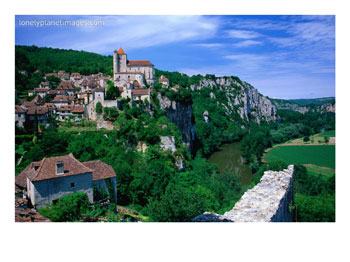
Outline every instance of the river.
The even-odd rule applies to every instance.
[[[240,149],[240,142],[235,142],[237,143],[226,144],[220,147],[220,151],[214,153],[210,156],[208,160],[209,162],[217,164],[220,171],[220,173],[229,172],[233,173],[239,176],[241,181],[242,185],[249,185],[251,181],[252,173],[248,165],[244,163],[243,157],[242,157]]]

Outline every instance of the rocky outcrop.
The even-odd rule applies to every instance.
[[[177,151],[175,143],[175,138],[174,136],[168,137],[170,136],[161,136],[160,138],[161,142],[160,146],[164,151],[169,150],[172,152],[175,159],[175,164],[178,168],[181,172],[182,171],[185,169],[185,165],[184,160],[182,156],[178,154],[173,154]]]
[[[214,79],[202,79],[198,85],[191,85],[191,90],[199,90],[204,87],[216,88],[225,92],[227,99],[226,103],[223,103],[222,106],[225,110],[226,114],[239,113],[241,119],[248,121],[253,121],[259,124],[262,120],[269,121],[276,121],[276,108],[268,98],[260,94],[257,89],[245,82],[238,81],[235,77],[218,77]],[[210,92],[210,97],[215,100],[215,94]]]
[[[160,103],[160,108],[164,111],[167,118],[173,123],[177,125],[181,133],[182,139],[184,143],[185,143],[189,150],[192,150],[192,147],[194,139],[194,123],[192,113],[192,105],[180,103],[169,99],[167,96],[163,96],[160,94],[158,94],[158,99]]]
[[[192,220],[196,222],[292,222],[292,215],[289,206],[293,201],[293,174],[294,166],[290,164],[289,168],[282,171],[266,171],[258,184],[253,188],[244,193],[241,199],[235,204],[234,208],[223,215],[221,215],[205,212]]]
[[[161,142],[161,145],[160,145],[163,150],[171,150],[172,154],[173,153],[176,151],[175,140],[174,136],[168,137],[170,136],[161,136],[160,138]]]
[[[331,112],[335,113],[336,109],[335,104],[327,103],[322,105],[321,106],[320,111],[323,113],[327,112]]]
[[[304,114],[308,112],[318,112],[323,113],[330,112],[335,113],[335,104],[329,103],[315,105],[315,104],[300,105],[294,102],[291,102],[287,100],[277,99],[272,99],[272,103],[276,106],[277,109],[291,110]]]

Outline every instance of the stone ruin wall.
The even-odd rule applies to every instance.
[[[258,184],[253,188],[245,192],[241,199],[236,203],[232,210],[228,211],[224,215],[220,215],[213,213],[206,212],[193,219],[194,222],[292,222],[292,214],[289,208],[289,204],[293,202],[293,176],[294,166],[290,165],[288,168],[281,171],[265,171],[263,176]]]

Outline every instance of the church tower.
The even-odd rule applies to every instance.
[[[119,64],[118,72],[127,72],[127,56],[123,49],[121,48],[120,48],[117,53],[118,60]]]
[[[113,57],[113,66],[114,76],[119,72],[127,72],[127,56],[125,52],[121,47],[118,51],[116,50],[114,50]],[[114,77],[114,80],[116,80],[116,77]]]

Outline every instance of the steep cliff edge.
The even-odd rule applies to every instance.
[[[232,142],[239,129],[246,127],[249,122],[254,122],[259,124],[263,121],[276,121],[276,108],[269,99],[261,94],[253,86],[234,77],[220,77],[210,76],[203,78],[195,84],[190,85],[176,89],[163,87],[161,91],[156,95],[159,101],[160,109],[164,111],[167,118],[173,123],[177,125],[181,132],[183,141],[191,151],[195,137],[196,135],[201,143],[208,144],[205,148],[205,154],[215,149],[216,145],[226,142]],[[184,90],[191,93],[192,99],[192,103],[187,100],[182,102],[181,92]],[[213,138],[209,138],[210,134],[212,134]]]
[[[259,124],[262,120],[269,121],[276,121],[276,108],[269,99],[258,92],[258,90],[248,83],[240,81],[240,80],[234,77],[217,77],[210,79],[202,79],[198,85],[193,84],[189,87],[194,91],[200,90],[205,87],[208,87],[214,90],[224,91],[226,97],[226,101],[222,101],[221,104],[225,109],[227,114],[231,114],[237,112],[242,120],[255,122]],[[215,94],[211,93],[211,98],[216,99]]]
[[[177,125],[181,133],[182,139],[190,151],[192,148],[192,144],[194,140],[194,123],[192,105],[190,104],[186,104],[170,100],[167,96],[163,96],[159,93],[157,97],[158,98],[160,107],[165,113],[166,117],[173,123]]]

